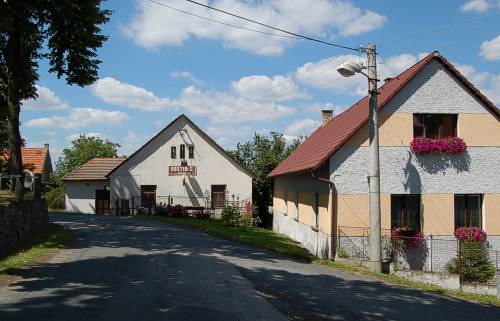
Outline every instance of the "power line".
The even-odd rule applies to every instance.
[[[276,34],[258,30],[253,29],[227,23],[216,20],[206,17],[189,12],[181,9],[176,8],[154,0],[147,0],[149,1],[156,4],[170,9],[179,12],[192,16],[212,22],[232,27],[240,29],[254,32],[267,35],[287,38],[296,39],[300,39],[299,37],[284,35]]]
[[[205,8],[229,15],[233,17],[260,25],[274,30],[282,32],[286,34],[307,40],[323,44],[340,48],[354,51],[358,52],[361,50],[358,48],[354,48],[337,44],[319,39],[314,38],[306,36],[292,32],[279,28],[245,17],[239,15],[201,3],[191,0],[184,0],[186,1]],[[148,1],[154,1],[150,0]]]

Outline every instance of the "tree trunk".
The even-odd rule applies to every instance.
[[[15,194],[16,201],[23,201],[24,192],[24,179],[22,163],[21,146],[21,137],[19,127],[20,104],[18,83],[19,81],[19,67],[20,45],[21,38],[18,21],[15,21],[13,30],[9,36],[7,43],[6,67],[7,86],[8,124],[7,128],[8,132],[9,166],[11,175],[18,175],[13,180],[13,187]]]

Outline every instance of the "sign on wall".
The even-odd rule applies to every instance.
[[[197,170],[196,166],[169,166],[169,176],[176,176],[187,175],[196,176],[197,174]]]

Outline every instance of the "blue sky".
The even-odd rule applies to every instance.
[[[238,142],[246,140],[256,132],[280,131],[288,138],[311,133],[319,124],[321,109],[329,108],[339,113],[359,99],[366,91],[366,81],[363,77],[341,78],[334,67],[348,58],[364,62],[364,57],[353,52],[307,41],[266,35],[216,24],[163,7],[146,0],[110,0],[103,3],[105,7],[114,10],[109,23],[104,26],[104,33],[110,37],[98,54],[102,62],[99,73],[100,78],[94,85],[84,88],[67,86],[64,80],[49,74],[47,62],[40,62],[39,100],[24,102],[21,117],[22,123],[21,132],[28,146],[40,146],[47,141],[50,145],[54,161],[78,134],[98,135],[121,144],[120,154],[129,155],[181,113],[187,114],[224,147],[231,148]],[[314,0],[261,1],[215,0],[209,2],[214,6],[295,32],[353,47],[373,42],[378,46],[380,79],[400,73],[427,53],[438,50],[453,63],[496,104],[500,106],[500,0],[408,1],[342,1]],[[271,30],[198,7],[183,0],[155,0],[170,6],[227,23],[264,31]]]

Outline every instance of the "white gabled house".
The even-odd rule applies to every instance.
[[[203,208],[216,209],[222,207],[228,202],[237,201],[249,210],[251,209],[252,189],[252,176],[250,172],[238,163],[221,147],[185,115],[180,115],[144,145],[112,169],[106,175],[106,181],[109,192],[109,212],[114,213],[129,213],[132,209],[170,204],[180,204],[190,208]],[[89,191],[88,197],[95,198],[95,191]]]

